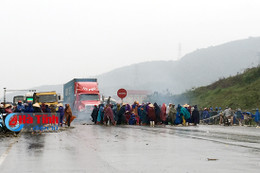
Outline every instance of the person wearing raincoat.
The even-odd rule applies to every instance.
[[[198,109],[196,104],[194,107],[194,110],[192,112],[192,120],[195,126],[198,124],[199,124],[200,118]]]
[[[174,125],[175,123],[177,111],[176,112],[175,105],[173,104],[169,104],[169,114],[168,112],[169,118],[171,125]]]
[[[154,106],[154,107],[156,118],[155,122],[156,120],[156,124],[159,124],[161,121],[160,117],[161,111],[161,110],[157,103],[155,101]]]
[[[154,105],[153,104],[149,104],[147,107],[148,118],[150,122],[150,126],[154,127],[155,125],[156,118]]]
[[[62,104],[61,103],[57,105],[58,109],[58,111],[57,111],[59,114],[59,124],[62,128],[63,123],[64,115],[65,114],[64,109]]]
[[[165,125],[167,124],[166,117],[166,105],[164,102],[161,108],[160,118],[162,122],[162,124],[166,124]]]
[[[258,125],[259,127],[260,125],[260,119],[259,121],[260,118],[259,111],[258,107],[256,110],[255,117],[255,121]]]
[[[66,118],[66,123],[68,126],[69,128],[70,126],[72,116],[72,112],[71,108],[69,104],[67,104],[66,103],[65,108],[64,114]]]
[[[145,105],[142,105],[140,108],[140,117],[141,125],[146,125],[147,123],[147,112],[145,108]]]
[[[50,110],[49,105],[46,104],[45,107],[45,113],[51,113],[51,108]]]
[[[110,104],[106,105],[106,106],[104,110],[104,124],[105,122],[108,126],[108,122],[111,121],[112,124],[115,125],[114,116],[112,109]]]
[[[104,114],[104,105],[102,104],[100,104],[99,109],[97,121],[97,124],[103,124]]]
[[[187,121],[189,124],[190,120],[190,115],[189,111],[185,108],[179,105],[178,104],[178,109],[177,107],[179,114],[180,112],[180,116],[182,117],[184,127],[186,124]]]
[[[136,125],[137,124],[136,115],[133,113],[131,113],[128,123],[130,125]]]
[[[94,105],[94,107],[91,115],[92,119],[92,123],[93,121],[95,125],[97,122],[98,113],[98,109],[97,105]]]
[[[237,119],[240,126],[242,126],[243,117],[242,112],[240,108],[238,108],[236,114],[236,119]]]
[[[16,112],[21,112],[19,113],[24,112],[25,108],[21,101],[18,101],[18,104],[16,108]]]
[[[206,119],[210,117],[210,115],[207,108],[204,108],[204,112],[203,110],[202,115],[203,119]],[[208,124],[209,122],[209,120],[206,120],[203,122]]]
[[[125,124],[126,123],[125,116],[126,108],[125,110],[125,105],[123,104],[119,110],[117,114],[117,119],[118,117],[117,124],[121,125],[119,124]]]
[[[33,107],[32,102],[29,102],[27,107],[26,108],[24,112],[27,113],[33,113],[34,111]]]
[[[136,124],[139,124],[140,120],[138,112],[139,104],[138,100],[137,102],[136,100],[132,106],[132,112],[135,116]]]
[[[11,104],[5,104],[5,113],[10,114],[8,113],[13,113],[12,106]]]
[[[118,118],[118,113],[120,109],[120,104],[117,104],[113,105],[112,109],[114,116],[115,124],[117,124]]]

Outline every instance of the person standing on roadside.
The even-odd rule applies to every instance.
[[[156,118],[155,123],[158,124],[160,124],[161,120],[160,118],[161,110],[161,109],[157,103],[155,101],[154,106],[154,107]]]
[[[176,112],[175,105],[174,104],[170,104],[169,107],[169,114],[168,112],[169,118],[171,125],[174,125],[175,123],[177,111]]]
[[[66,118],[66,122],[68,126],[69,128],[70,126],[70,124],[72,116],[72,112],[71,108],[69,104],[67,104],[66,103],[65,108],[64,114]]]
[[[106,106],[104,110],[104,124],[108,125],[109,120],[113,125],[115,125],[114,116],[112,109],[110,104],[106,105]]]
[[[59,125],[62,127],[64,116],[65,113],[64,110],[62,103],[61,103],[57,105],[58,109],[58,111],[57,111],[59,114]]]
[[[164,102],[161,108],[160,118],[162,122],[163,125],[164,123],[164,125],[168,124],[168,123],[166,119],[166,105]]]
[[[98,115],[97,120],[97,124],[103,124],[104,114],[104,104],[100,104],[99,107]]]
[[[255,121],[257,124],[257,126],[260,126],[260,122],[259,118],[260,120],[259,109],[257,107],[255,115]]]
[[[228,119],[230,119],[230,125],[233,125],[233,113],[231,108],[226,107],[226,108],[223,113],[224,116]]]
[[[91,115],[92,119],[92,123],[93,121],[95,125],[97,122],[98,113],[98,109],[97,105],[94,105],[94,107]]]
[[[196,104],[194,107],[194,110],[192,112],[192,116],[193,122],[196,127],[197,123],[198,125],[200,120],[199,112]]]

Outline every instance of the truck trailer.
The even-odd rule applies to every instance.
[[[65,84],[64,83],[63,91],[64,99],[63,103],[65,104],[69,104],[71,107],[73,114],[77,116],[78,118],[76,119],[90,120],[90,115],[92,111],[94,105],[99,105],[100,103],[100,95],[98,87],[98,83],[96,78],[75,78]]]

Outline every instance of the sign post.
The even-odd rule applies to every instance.
[[[127,91],[124,89],[122,88],[118,90],[117,93],[118,97],[121,98],[122,102],[123,105],[123,100],[127,95]]]

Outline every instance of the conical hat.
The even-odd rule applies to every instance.
[[[37,107],[40,108],[40,107],[39,103],[35,103],[34,105],[33,103],[33,107]]]
[[[5,108],[12,106],[11,104],[5,104]]]
[[[150,107],[154,107],[154,105],[152,104],[147,105]]]

